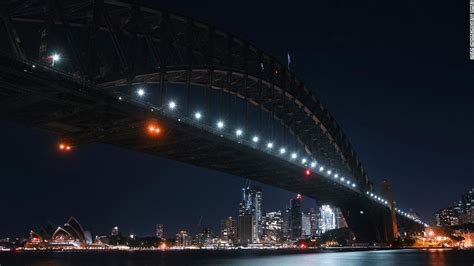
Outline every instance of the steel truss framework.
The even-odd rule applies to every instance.
[[[205,108],[209,108],[211,91],[220,91],[234,96],[269,114],[300,142],[308,155],[317,154],[325,165],[346,173],[356,179],[360,191],[373,190],[367,174],[346,136],[332,116],[313,93],[290,71],[274,57],[236,36],[199,21],[160,9],[147,7],[136,1],[93,0],[89,1],[32,0],[14,1],[0,0],[1,29],[10,50],[16,57],[16,63],[3,58],[1,70],[5,77],[1,80],[2,116],[74,137],[78,141],[99,141],[216,169],[283,187],[309,195],[318,190],[318,196],[325,199],[338,198],[333,203],[346,209],[364,209],[367,214],[379,209],[382,214],[388,210],[376,204],[361,205],[361,196],[353,191],[335,189],[331,182],[321,179],[319,183],[299,182],[294,179],[299,170],[289,166],[282,168],[268,163],[269,157],[223,141],[216,151],[216,139],[202,130],[190,135],[183,124],[164,118],[163,121],[174,135],[173,140],[152,145],[129,129],[139,127],[148,114],[127,103],[119,103],[108,93],[121,87],[139,84],[158,84],[161,96],[165,93],[167,85],[172,84],[204,88],[207,96]],[[27,57],[42,61],[54,49],[62,49],[68,56],[67,74],[38,66],[35,71],[25,69]],[[375,222],[359,218],[354,223],[367,232]],[[200,141],[199,147],[191,145],[193,138]],[[273,158],[279,165],[286,164],[283,160]],[[382,239],[384,234],[379,232],[375,238]],[[273,175],[271,181],[268,175],[269,171]],[[242,163],[249,168],[242,169]],[[41,52],[37,57],[37,47]],[[164,105],[162,96],[160,105]],[[21,76],[28,75],[28,80]]]

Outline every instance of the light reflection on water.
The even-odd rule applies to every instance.
[[[96,253],[40,253],[18,254],[0,254],[0,266],[14,265],[45,266],[60,266],[64,265],[73,266],[85,265],[92,266],[104,265],[131,266],[143,265],[147,266],[158,265],[227,265],[231,266],[250,265],[262,266],[273,265],[307,265],[330,266],[339,265],[362,266],[390,266],[407,265],[428,266],[474,265],[474,250],[468,251],[446,250],[384,250],[379,251],[335,252],[326,252],[290,254],[280,251],[201,251],[167,252],[118,252]]]

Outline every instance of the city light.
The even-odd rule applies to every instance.
[[[72,148],[73,147],[69,144],[61,142],[61,143],[58,144],[58,148],[60,151],[67,152],[71,150]]]
[[[169,108],[171,109],[175,109],[176,107],[176,103],[174,101],[170,101],[169,104]]]
[[[255,135],[252,139],[252,141],[256,143],[257,142],[259,141],[259,138],[256,136]]]
[[[280,154],[284,154],[286,151],[286,149],[285,148],[281,148],[280,150]]]
[[[160,127],[154,124],[149,124],[148,126],[148,130],[149,134],[154,136],[159,135],[161,131]]]
[[[238,136],[240,136],[244,133],[243,132],[241,129],[237,129],[235,133],[237,137]]]
[[[141,88],[137,90],[138,97],[139,96],[141,97],[145,95],[145,90]]]
[[[200,120],[202,116],[200,112],[196,112],[194,115],[195,118],[199,120],[199,118]]]
[[[220,121],[217,122],[217,126],[220,130],[221,129],[224,127],[224,122]]]
[[[266,145],[268,149],[274,148],[273,147],[273,143],[272,142],[268,142],[270,143],[266,143],[268,144]]]

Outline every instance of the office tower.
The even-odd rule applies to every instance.
[[[255,235],[255,216],[251,214],[244,214],[238,216],[238,226],[237,228],[238,242],[240,245],[245,246],[251,243],[255,243],[253,238]]]
[[[295,198],[291,199],[290,204],[291,209],[290,214],[291,239],[296,240],[300,239],[302,235],[302,213],[301,208],[302,196],[298,193]]]
[[[163,224],[157,224],[156,227],[156,237],[159,239],[164,239],[164,237]]]
[[[176,235],[176,240],[175,245],[179,247],[183,247],[190,246],[192,243],[192,238],[188,233],[186,230],[180,230]]]
[[[221,240],[229,243],[230,244],[236,244],[237,230],[237,224],[235,220],[231,216],[221,221],[221,229],[220,238]]]
[[[254,220],[253,224],[254,228],[252,230],[253,234],[251,239],[252,243],[258,242],[262,234],[262,190],[258,187],[248,187],[243,189],[243,199],[239,211],[239,215],[254,215]]]
[[[314,208],[310,208],[309,213],[310,222],[311,232],[311,236],[317,236],[318,234],[318,218],[317,213]]]
[[[328,205],[322,205],[320,208],[320,219],[319,224],[321,233],[325,233],[326,231],[336,229],[336,220],[334,210]]]
[[[281,210],[276,212],[269,212],[265,214],[263,218],[263,222],[262,226],[263,230],[262,241],[264,242],[271,243],[275,243],[280,242],[280,241],[282,237],[282,226],[283,222]]]
[[[310,217],[309,213],[303,213],[302,216],[302,236],[306,238],[311,236],[311,226]]]

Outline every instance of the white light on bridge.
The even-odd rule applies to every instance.
[[[255,135],[252,139],[253,142],[255,143],[259,141],[259,138],[256,136]]]
[[[273,147],[273,143],[269,142],[270,143],[266,143],[268,144],[266,145],[268,149],[272,149]]]
[[[307,160],[304,158],[303,158],[301,162],[303,163],[301,164],[305,164]]]
[[[218,121],[217,123],[217,127],[220,129],[224,128],[224,122],[222,121]]]
[[[340,180],[343,181],[346,179],[343,177],[342,176]]]
[[[138,96],[140,96],[141,97],[145,95],[145,90],[143,89],[138,89],[137,92]]]
[[[200,112],[196,112],[194,115],[195,118],[199,120],[200,119],[202,118],[202,114]]]
[[[316,166],[316,162],[312,162],[311,164],[311,168],[314,168]]]
[[[291,156],[292,159],[296,159],[297,158],[297,154],[296,153],[292,153]]]
[[[349,186],[351,182],[348,180],[346,182]]]
[[[241,129],[237,129],[235,133],[237,137],[238,136],[240,136],[244,133],[243,132]]]
[[[118,97],[119,100],[122,100],[122,97]]]
[[[354,184],[353,182],[352,187],[354,187],[355,189],[356,185],[355,182]]]
[[[322,165],[319,169],[320,172],[324,171],[324,167]]]
[[[169,108],[171,109],[175,109],[176,107],[176,103],[174,101],[170,101],[172,102],[169,102]]]
[[[59,61],[60,59],[60,55],[58,54],[53,54],[52,56],[52,60],[55,61]]]
[[[286,151],[286,149],[285,148],[281,148],[280,150],[280,154],[284,154]]]
[[[331,172],[333,171],[329,170],[327,172],[328,175],[331,175],[333,173]]]
[[[340,175],[336,174],[335,173],[334,178],[338,178],[339,176]]]

